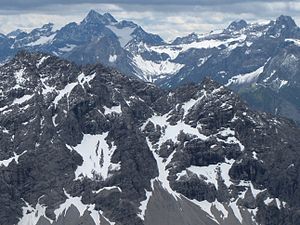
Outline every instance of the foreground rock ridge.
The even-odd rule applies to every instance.
[[[70,62],[45,54],[20,52],[17,56],[0,68],[0,225],[75,225],[79,224],[92,225],[134,225],[187,225],[191,224],[208,225],[296,225],[300,223],[300,130],[290,120],[252,111],[230,90],[207,78],[201,84],[187,85],[168,91],[151,84],[127,77],[112,69],[100,65],[79,67]]]

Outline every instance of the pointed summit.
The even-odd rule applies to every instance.
[[[106,13],[102,16],[112,23],[117,23],[118,22],[110,13]]]
[[[106,14],[102,15],[94,10],[90,10],[88,14],[82,22],[83,23],[91,23],[98,24],[98,23],[106,25],[117,22],[114,17],[110,14],[108,13],[104,13]]]

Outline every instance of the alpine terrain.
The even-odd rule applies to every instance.
[[[300,69],[299,65],[300,55],[300,29],[290,16],[280,16],[276,20],[265,23],[248,23],[243,20],[234,21],[224,30],[213,31],[207,34],[201,34],[193,33],[184,37],[179,37],[170,43],[163,40],[160,36],[146,32],[142,27],[130,21],[117,21],[110,13],[100,14],[92,9],[80,23],[70,23],[60,29],[50,23],[35,29],[28,33],[20,30],[16,30],[6,35],[0,35],[0,62],[5,62],[10,59],[20,50],[25,49],[32,52],[43,52],[62,57],[81,65],[98,63],[115,68],[129,76],[134,76],[146,81],[153,82],[165,88],[173,88],[180,85],[192,82],[199,83],[207,76],[239,93],[253,108],[294,119],[300,123],[300,90],[299,85]]]
[[[208,78],[203,78],[202,83],[185,85],[170,90],[162,89],[151,83],[123,75],[113,69],[99,65],[81,66],[44,53],[29,53],[23,51],[0,67],[0,225],[114,225],[219,225],[300,225],[300,129],[290,120],[250,110],[236,94]],[[267,69],[274,59],[283,59],[278,56],[267,61],[256,59],[265,68],[257,81],[266,79]],[[253,43],[233,48],[224,59],[235,52],[254,47],[257,39],[262,37],[253,37]],[[209,49],[189,50],[197,52],[224,51],[227,47],[223,45]],[[290,47],[295,43],[287,40],[281,54],[292,54],[283,50],[297,51]],[[62,29],[71,30],[79,25],[72,24]],[[282,79],[280,74],[275,72],[268,82],[275,77]],[[250,33],[250,27],[241,32]],[[256,69],[249,64],[249,70]],[[243,45],[238,40],[235,45]]]

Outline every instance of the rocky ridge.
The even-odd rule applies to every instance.
[[[21,52],[12,60],[0,67],[1,86],[0,111],[0,224],[34,225],[65,224],[112,224],[162,224],[235,224],[239,225],[270,224],[296,225],[300,222],[299,207],[299,160],[300,154],[299,130],[292,121],[250,110],[233,92],[209,79],[205,79],[201,84],[183,86],[171,91],[163,90],[152,84],[124,76],[118,72],[100,65],[79,67],[72,63],[49,55]]]

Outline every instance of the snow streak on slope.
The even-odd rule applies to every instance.
[[[294,44],[295,45],[299,47],[300,47],[300,39],[285,39],[285,41],[289,42],[293,42]]]
[[[161,182],[162,187],[164,188],[175,197],[179,197],[177,193],[171,189],[168,179],[169,173],[168,169],[165,168],[171,161],[175,152],[174,150],[167,159],[165,159],[159,156],[158,151],[160,148],[160,146],[168,140],[171,140],[176,143],[178,135],[182,132],[199,138],[205,140],[208,138],[199,132],[198,128],[191,127],[191,126],[184,123],[184,121],[179,121],[174,125],[172,125],[167,121],[170,115],[167,114],[163,115],[155,115],[148,119],[142,127],[141,129],[144,130],[146,125],[150,122],[154,124],[154,127],[159,126],[163,128],[163,132],[158,142],[159,143],[151,143],[147,137],[147,142],[150,149],[153,153],[153,155],[156,160],[159,171],[159,175],[156,179]],[[191,103],[187,103],[184,110],[189,110],[195,102],[197,100],[193,100]]]
[[[25,95],[19,98],[17,98],[13,101],[13,105],[16,104],[22,104],[27,101],[33,97],[33,95]]]
[[[60,90],[59,90],[58,94],[59,93],[56,97],[53,102],[55,106],[56,106],[61,99],[66,95],[67,97],[68,98],[70,94],[73,89],[78,83],[76,82],[72,83],[70,83],[66,85],[64,89]]]
[[[90,85],[90,81],[94,79],[96,75],[95,73],[91,75],[86,76],[84,73],[78,74],[77,81],[67,84],[64,88],[58,91],[57,90],[58,94],[55,98],[53,102],[54,105],[56,106],[61,99],[66,96],[68,101],[70,95],[72,91],[78,84],[82,86],[83,90],[84,89],[84,85],[87,83],[89,87]],[[45,92],[46,93],[47,93],[51,91],[51,87],[47,87],[46,85]],[[44,85],[44,82],[43,83]]]
[[[227,126],[227,128],[221,127],[213,134],[206,136],[200,133],[201,124],[198,124],[196,128],[184,123],[183,121],[191,110],[203,101],[206,102],[206,98],[210,98],[210,96],[218,93],[223,88],[221,87],[214,90],[210,93],[202,90],[198,98],[190,100],[180,105],[175,106],[179,110],[178,108],[183,109],[182,119],[171,125],[168,121],[171,115],[171,112],[163,115],[155,115],[148,119],[142,127],[141,126],[142,131],[145,130],[148,123],[153,123],[155,127],[160,126],[162,134],[157,142],[152,142],[147,138],[148,145],[156,160],[159,172],[159,176],[155,180],[159,181],[162,187],[178,201],[184,198],[198,206],[205,212],[206,212],[208,217],[219,224],[223,223],[225,219],[232,218],[242,224],[244,218],[244,214],[251,215],[249,216],[254,222],[255,210],[249,210],[239,205],[238,200],[240,199],[244,199],[243,193],[236,198],[231,199],[228,203],[218,202],[215,198],[215,202],[203,201],[199,201],[195,199],[191,199],[187,198],[173,189],[170,185],[169,170],[177,163],[172,161],[175,152],[181,150],[175,150],[166,158],[161,157],[159,151],[162,144],[171,139],[175,144],[180,141],[176,139],[181,132],[192,135],[192,138],[198,138],[204,141],[211,139],[211,138],[220,143],[224,143],[239,146],[240,151],[244,151],[245,147],[236,136],[236,132]],[[192,174],[197,175],[198,178],[204,182],[213,184],[216,188],[216,190],[221,190],[222,187],[219,182],[223,182],[228,189],[234,184],[229,175],[229,171],[236,160],[225,158],[225,162],[222,162],[206,166],[199,166],[191,165],[177,174],[176,182],[189,176]],[[146,199],[140,203],[140,208],[141,212],[137,215],[141,218],[144,219],[145,212],[147,209],[147,205],[153,193],[146,190]],[[247,184],[253,193],[254,199],[261,190],[256,190],[251,183]],[[152,191],[154,190],[152,184]]]
[[[152,191],[146,191],[146,199],[140,203],[140,207],[139,208],[141,212],[137,215],[143,220],[145,219],[145,214],[147,207],[149,201],[152,195]],[[152,189],[153,187],[153,180],[152,182]]]

